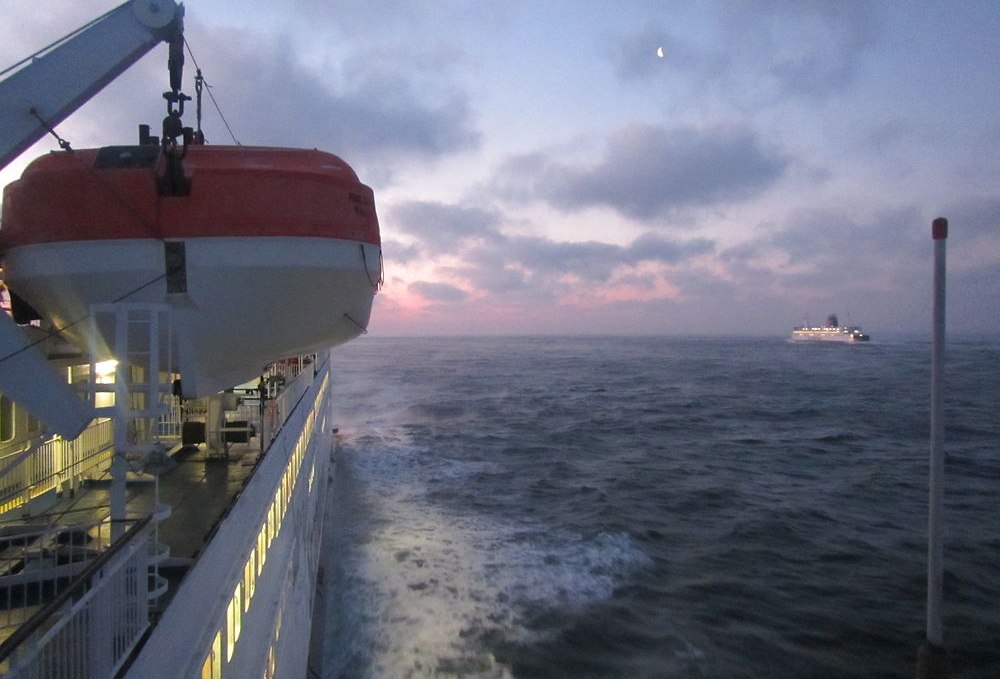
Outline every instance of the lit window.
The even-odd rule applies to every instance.
[[[205,659],[201,671],[201,679],[221,679],[221,631],[215,637],[208,655]]]
[[[264,679],[271,679],[275,676],[276,668],[274,645],[272,645],[268,648],[267,663],[264,675]]]
[[[272,502],[269,508],[267,522],[267,546],[269,548],[274,538],[276,530],[276,506],[274,502]]]
[[[244,612],[248,611],[250,606],[251,600],[253,596],[255,587],[255,550],[251,550],[250,555],[244,567],[244,590],[245,594],[244,601]]]
[[[241,609],[240,605],[242,584],[238,582],[227,610],[227,661],[231,660],[235,650],[235,646],[239,636],[241,628]]]
[[[261,575],[264,564],[266,560],[266,524],[260,528],[261,530],[258,535],[257,542],[257,552],[258,556],[257,561],[257,573],[258,577]]]
[[[115,380],[115,375],[118,362],[112,359],[107,361],[97,362],[95,365],[95,382],[102,384],[113,384]]]

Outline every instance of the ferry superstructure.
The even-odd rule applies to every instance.
[[[793,329],[791,340],[798,342],[821,342],[854,343],[866,342],[870,340],[869,336],[863,333],[861,328],[856,326],[840,326],[836,315],[831,314],[828,318],[826,326],[800,326]]]
[[[158,43],[169,44],[171,83],[162,140],[141,129],[138,144],[56,152],[35,161],[3,193],[3,311],[0,323],[0,677],[303,677],[323,639],[312,639],[326,490],[335,440],[329,348],[364,333],[381,279],[381,246],[373,195],[345,161],[311,149],[203,146],[200,131],[182,127],[183,8],[170,0],[131,0],[23,63],[0,84],[0,155],[5,165]]]

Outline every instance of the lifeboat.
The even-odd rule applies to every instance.
[[[171,310],[172,338],[163,350],[171,369],[182,374],[184,396],[201,397],[256,377],[264,365],[282,356],[307,353],[350,340],[365,331],[381,276],[380,236],[372,190],[361,182],[349,165],[335,155],[315,150],[189,145],[176,157],[155,144],[57,152],[38,158],[4,191],[1,237],[5,283],[12,293],[82,350],[111,357],[115,328],[106,324],[86,322],[104,304],[164,305]]]

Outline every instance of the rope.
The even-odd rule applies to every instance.
[[[377,280],[372,280],[367,262],[364,244],[359,244],[366,275],[370,284],[376,291],[380,290],[384,282],[384,271],[381,248],[379,251],[379,274]]]
[[[236,138],[228,122],[212,92],[212,86],[202,78],[200,82],[203,82],[205,87],[214,106],[223,122],[233,141],[236,146],[241,146],[240,142]],[[186,38],[184,38],[184,43],[200,78],[201,75],[201,69]],[[199,130],[200,128],[200,111],[199,113]]]
[[[35,107],[31,107],[28,112],[37,119],[47,132],[53,136],[58,141],[58,145],[65,151],[72,151],[70,143],[59,135],[48,123],[47,121],[42,118]]]
[[[345,318],[356,326],[361,329],[363,334],[367,334],[367,328],[361,324],[352,317],[351,317],[349,313],[345,312],[343,316]]]

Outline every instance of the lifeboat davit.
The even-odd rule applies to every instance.
[[[98,306],[114,303],[168,305],[171,310],[170,368],[181,373],[185,396],[200,397],[254,378],[266,364],[280,357],[319,350],[356,337],[367,328],[374,295],[381,281],[381,246],[373,193],[341,158],[318,150],[190,145],[176,158],[155,144],[57,152],[36,159],[4,192],[1,238],[6,286],[84,351],[113,346],[114,328],[84,322]]]

